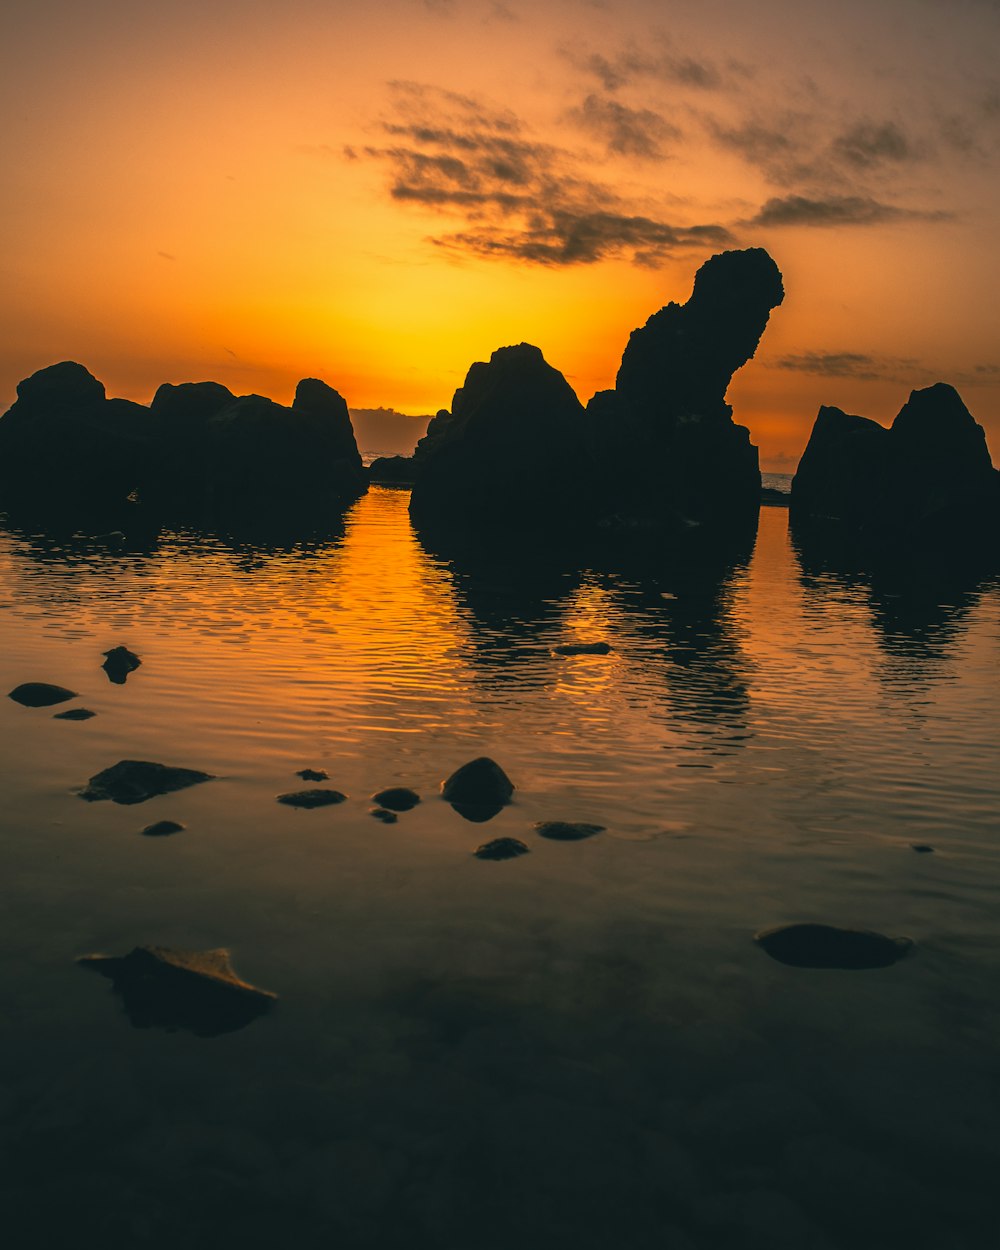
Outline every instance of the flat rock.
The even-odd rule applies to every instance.
[[[136,804],[159,795],[176,791],[213,779],[212,775],[197,770],[173,767],[147,761],[123,760],[93,776],[85,789],[80,792],[80,797],[88,801],[110,800],[120,804]]]
[[[565,841],[575,841],[584,839],[605,831],[606,827],[596,824],[580,822],[548,821],[535,822],[534,829],[539,835],[552,840]]]
[[[97,714],[89,709],[80,707],[54,714],[53,718],[62,720],[73,721],[84,721],[93,718]]]
[[[179,822],[168,820],[161,820],[145,827],[140,831],[144,836],[153,837],[168,836],[185,830],[186,826]]]
[[[934,847],[928,844],[911,844],[911,848],[915,853],[925,854],[934,853],[935,849]]]
[[[602,641],[588,643],[572,643],[560,644],[552,648],[554,654],[570,656],[579,655],[606,655],[614,649],[607,643]]]
[[[77,693],[63,687],[47,683],[29,682],[18,686],[10,692],[8,697],[20,704],[27,707],[45,707],[52,706],[76,697]]]
[[[778,927],[758,932],[754,939],[773,959],[793,967],[839,969],[870,969],[890,966],[905,956],[914,946],[909,938],[891,938],[873,931],[847,929],[821,924],[806,923]]]
[[[410,810],[420,802],[420,796],[411,789],[403,787],[393,787],[380,791],[372,796],[372,801],[378,805],[396,812],[404,812]]]
[[[329,775],[326,771],[308,768],[297,771],[296,775],[303,780],[310,781],[323,781],[327,780]]]
[[[398,818],[395,812],[383,807],[374,807],[369,810],[369,815],[383,823],[389,824],[397,822]]]
[[[529,847],[521,840],[510,837],[499,837],[479,846],[474,853],[477,858],[488,860],[505,860],[514,858],[529,853]]]
[[[117,646],[103,653],[105,658],[102,667],[112,683],[121,685],[125,684],[128,675],[140,666],[142,661],[136,654],[124,646]]]
[[[347,795],[332,789],[317,788],[308,790],[287,793],[277,796],[277,801],[285,805],[299,808],[310,809],[337,804],[345,801]]]
[[[81,958],[78,962],[112,980],[114,992],[120,995],[132,1025],[138,1028],[159,1027],[171,1032],[183,1028],[203,1037],[214,1036],[242,1028],[270,1009],[277,996],[240,979],[231,966],[229,952],[225,950],[190,951],[154,946],[139,946],[123,957],[92,955]]]

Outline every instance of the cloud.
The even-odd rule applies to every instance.
[[[899,164],[922,159],[927,152],[923,144],[918,145],[894,122],[877,122],[862,119],[834,138],[831,148],[836,157],[857,168],[867,169],[886,164]]]
[[[678,53],[667,36],[654,36],[652,49],[640,49],[632,43],[609,56],[601,52],[591,51],[580,45],[569,45],[560,49],[561,55],[579,70],[598,80],[606,91],[614,92],[643,80],[653,80],[699,91],[718,91],[725,85],[724,76],[712,60]],[[747,68],[734,61],[729,68],[743,75]]]
[[[942,211],[931,211],[903,208],[887,204],[866,196],[854,195],[832,195],[815,199],[801,195],[768,198],[760,211],[745,224],[761,227],[809,226],[817,227],[865,226],[908,220],[934,222],[953,220],[954,214]]]
[[[897,380],[908,371],[910,376],[918,366],[914,359],[870,355],[866,353],[846,352],[808,351],[802,353],[786,355],[770,363],[769,367],[787,371],[800,372],[818,376],[864,380]]]
[[[430,238],[439,247],[484,257],[516,258],[533,263],[551,265],[583,264],[620,256],[640,265],[652,265],[669,255],[724,245],[733,238],[721,224],[665,221],[648,205],[629,202],[616,189],[595,180],[585,156],[535,138],[511,111],[493,109],[474,98],[413,83],[399,83],[392,86],[396,109],[380,126],[387,143],[365,147],[362,158],[383,163],[389,172],[389,194],[397,202],[415,204],[461,221],[457,229],[445,229]],[[600,129],[606,143],[652,154],[656,135],[666,139],[672,132],[667,121],[650,111],[629,109],[593,96],[594,104],[581,108],[581,123]]]
[[[642,159],[656,159],[664,157],[662,143],[681,139],[682,132],[658,113],[648,109],[633,109],[615,100],[591,92],[580,105],[567,114],[568,119],[589,135],[603,142],[609,154],[636,157]]]

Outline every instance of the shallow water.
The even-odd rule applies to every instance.
[[[4,1007],[3,1122],[12,1151],[0,1185],[16,1247],[100,1246],[597,1247],[982,1248],[995,1233],[1000,877],[997,732],[1000,589],[995,581],[889,582],[800,566],[782,509],[764,508],[752,559],[719,569],[664,563],[582,569],[520,560],[464,568],[425,551],[408,527],[405,492],[374,488],[350,512],[339,540],[271,551],[180,533],[141,552],[0,533],[0,689],[39,680],[69,686],[97,716],[74,724],[2,699],[4,908],[0,960]],[[132,1027],[109,983],[76,966],[76,956],[149,944],[230,949],[241,976],[280,995],[275,1011],[240,1031],[211,1038]],[[861,972],[800,970],[774,963],[750,940],[758,928],[806,919],[914,937],[915,952],[891,968]],[[73,790],[122,757],[204,769],[217,780],[136,806],[81,802]],[[488,824],[470,824],[435,796],[441,779],[481,754],[497,758],[516,785],[515,802]],[[349,802],[309,812],[276,804],[302,767],[324,768]],[[387,827],[368,816],[369,794],[389,785],[413,786],[425,801]],[[531,828],[542,819],[598,821],[608,832],[578,843],[544,841]],[[107,682],[100,653],[124,643],[144,660],[122,687]],[[508,862],[481,862],[470,852],[496,836],[523,837],[532,853]],[[602,639],[610,655],[555,656],[555,644]],[[184,822],[185,832],[151,840],[138,830],[162,818]]]

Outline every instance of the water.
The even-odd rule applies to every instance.
[[[1000,589],[995,581],[889,582],[802,566],[788,538],[786,510],[764,508],[752,559],[721,570],[673,565],[460,567],[425,551],[408,528],[405,492],[374,488],[349,513],[342,538],[274,552],[175,534],[145,553],[0,533],[0,689],[33,679],[69,685],[98,716],[77,724],[0,700],[4,805],[0,825],[5,882],[0,971],[4,1007],[3,1122],[11,1151],[0,1181],[8,1245],[463,1247],[791,1248],[984,1247],[994,1235],[1000,956],[997,710]],[[148,943],[231,950],[239,973],[281,996],[271,1015],[217,1038],[132,1028],[109,984],[75,965],[76,956]],[[916,939],[915,953],[890,969],[861,972],[795,970],[773,962],[750,940],[758,928],[802,919],[861,926]],[[73,790],[122,757],[209,770],[217,780],[137,806],[80,802]],[[481,753],[498,759],[517,786],[514,803],[488,824],[469,824],[434,795],[442,777]],[[309,813],[274,803],[302,767],[324,768],[349,802]],[[369,794],[393,783],[415,787],[425,801],[388,827],[368,816]],[[608,831],[579,844],[543,841],[531,829],[543,818],[599,821]],[[123,643],[144,661],[123,687],[105,680],[100,652]],[[499,864],[471,856],[478,843],[502,835],[524,838],[531,854]],[[554,656],[558,642],[609,641],[609,656]],[[148,840],[137,831],[160,818],[183,821],[183,834]]]

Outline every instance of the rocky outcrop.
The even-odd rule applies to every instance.
[[[394,455],[393,456],[379,457],[372,461],[368,471],[370,483],[374,484],[394,486],[412,486],[416,478],[416,462],[414,456]]]
[[[583,407],[562,374],[548,364],[538,348],[524,343],[494,351],[488,363],[473,363],[461,388],[455,393],[451,413],[441,412],[431,422],[415,453],[415,478],[409,512],[418,525],[446,524],[521,528],[564,524],[586,509],[589,472],[583,437]]]
[[[791,520],[798,530],[818,529],[856,536],[868,547],[924,549],[939,546],[952,550],[1000,549],[1000,474],[993,468],[982,427],[978,425],[953,387],[940,383],[912,393],[889,429],[863,417],[848,415],[835,408],[821,408],[791,486]]]

